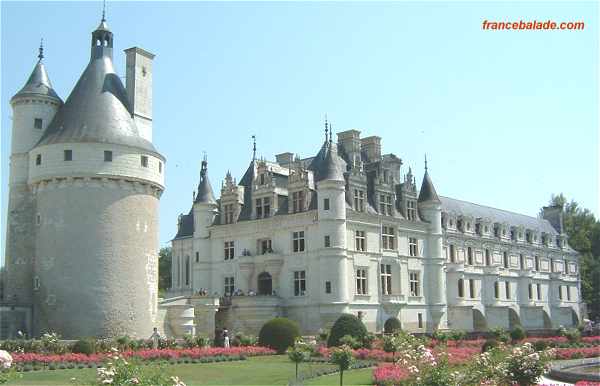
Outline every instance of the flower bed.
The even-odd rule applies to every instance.
[[[273,355],[276,351],[262,347],[250,346],[248,347],[214,348],[210,347],[206,348],[178,349],[147,349],[136,351],[128,351],[121,354],[126,358],[136,358],[143,361],[164,360],[174,360],[186,358],[191,359],[216,358],[222,357],[227,358],[236,358],[240,359],[249,356]],[[27,364],[47,366],[51,364],[63,363],[82,364],[99,364],[105,360],[110,354],[106,353],[94,354],[89,355],[83,354],[71,354],[52,355],[29,353],[12,353],[14,363],[21,366]]]
[[[596,347],[573,348],[559,348],[555,349],[555,359],[576,359],[581,358],[600,357],[600,346],[594,346]]]
[[[410,375],[407,369],[391,363],[383,363],[378,366],[373,372],[373,383],[377,385],[392,385],[399,384],[403,380],[407,379]]]

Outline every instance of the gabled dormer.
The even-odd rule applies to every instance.
[[[404,181],[400,184],[396,186],[396,190],[398,199],[397,203],[397,207],[402,216],[408,220],[413,221],[418,221],[417,200],[417,196],[416,181],[411,168],[409,167],[408,173],[404,175]]]
[[[244,200],[244,193],[245,187],[237,184],[235,178],[232,177],[229,171],[228,171],[222,185],[220,202],[221,224],[230,224],[238,221]]]
[[[291,165],[288,178],[288,213],[294,213],[303,212],[308,210],[314,193],[315,186],[313,173],[305,168],[299,159]]]

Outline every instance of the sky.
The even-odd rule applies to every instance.
[[[363,136],[382,136],[383,153],[394,153],[403,160],[402,174],[411,167],[420,185],[427,153],[429,171],[438,194],[534,216],[558,192],[599,214],[598,51],[598,3],[586,3],[368,2],[107,2],[107,21],[114,35],[114,63],[119,76],[125,77],[124,49],[137,45],[155,54],[153,73],[154,91],[154,144],[166,158],[166,188],[160,202],[160,243],[166,247],[175,234],[178,215],[189,211],[197,184],[203,151],[207,153],[210,179],[217,196],[227,170],[239,179],[252,159],[251,135],[257,135],[257,155],[273,161],[276,154],[290,151],[304,157],[315,155],[323,141],[324,115],[329,117],[335,132],[358,128]],[[55,89],[65,101],[89,60],[90,35],[101,19],[102,2],[0,2],[1,14],[1,232],[4,251],[11,126],[10,98],[22,87],[36,63],[40,38],[44,39],[46,68]],[[482,21],[584,21],[584,31],[483,31]]]

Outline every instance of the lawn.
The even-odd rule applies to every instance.
[[[245,361],[223,362],[204,364],[182,364],[165,366],[168,372],[179,377],[189,386],[202,385],[287,385],[289,380],[294,376],[294,365],[285,355],[277,356],[252,357]],[[63,386],[73,384],[79,385],[88,384],[95,378],[95,369],[83,369],[81,370],[67,370],[37,371],[24,373],[22,378],[12,381],[7,385]],[[322,369],[332,369],[332,365],[328,364],[302,363],[300,367],[300,372]],[[348,384],[369,384],[371,383],[350,383],[355,373],[359,375],[360,371],[351,371],[344,375],[344,379],[348,379]],[[314,383],[319,385],[332,384],[338,384],[339,380],[338,376],[322,378],[329,380],[325,383]],[[76,378],[76,382],[71,382],[71,378]],[[369,378],[371,370],[368,370]]]
[[[372,385],[372,378],[373,368],[366,368],[364,369],[352,370],[344,372],[344,386],[357,385]],[[306,385],[339,385],[339,373],[323,376],[309,380],[304,383]]]

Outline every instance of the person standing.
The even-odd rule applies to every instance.
[[[159,345],[159,340],[160,342],[161,337],[157,329],[157,327],[154,327],[152,335],[151,334],[150,338],[152,341],[152,348],[154,349],[158,349]]]
[[[229,348],[230,346],[230,342],[228,334],[228,331],[225,327],[223,330],[223,340],[224,348]]]

